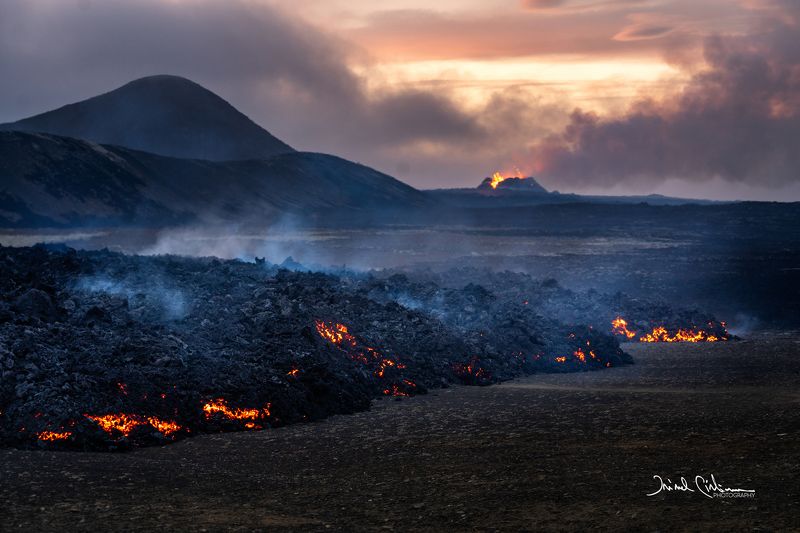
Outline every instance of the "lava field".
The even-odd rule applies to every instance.
[[[537,280],[523,274],[460,268],[441,273],[422,272],[322,273],[291,270],[256,259],[255,263],[165,256],[129,256],[107,251],[80,252],[64,247],[0,248],[0,445],[80,450],[123,450],[131,447],[162,444],[201,433],[261,429],[368,409],[375,398],[410,396],[452,384],[485,385],[536,372],[570,372],[606,369],[634,362],[620,347],[620,342],[701,342],[730,340],[723,323],[700,311],[675,309],[662,303],[615,294],[569,291],[553,280]]]

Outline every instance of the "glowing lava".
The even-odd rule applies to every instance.
[[[491,380],[491,373],[487,370],[481,367],[479,358],[473,357],[469,363],[459,363],[453,364],[453,369],[456,375],[457,375],[463,379],[486,380]]]
[[[317,320],[315,324],[319,335],[333,344],[340,347],[343,345],[352,347],[356,347],[357,345],[356,339],[349,332],[347,326],[339,323],[327,322]]]
[[[69,439],[72,435],[72,433],[68,431],[57,432],[51,431],[43,431],[36,434],[38,440],[42,441],[49,442],[63,441]]]
[[[203,407],[207,420],[216,415],[221,416],[229,420],[239,421],[244,423],[244,427],[248,429],[261,429],[262,426],[256,423],[271,416],[270,409],[272,405],[268,403],[263,409],[250,408],[252,409],[232,408],[227,405],[227,401],[222,398],[219,398],[206,403]]]
[[[493,189],[496,189],[499,184],[506,179],[499,172],[495,172],[492,176],[491,178],[490,185]]]
[[[320,336],[348,353],[350,359],[371,367],[374,376],[382,379],[387,377],[387,372],[391,369],[401,370],[405,369],[406,365],[395,360],[385,357],[377,350],[373,348],[359,345],[355,337],[349,333],[347,326],[339,323],[317,320],[315,324],[317,331]],[[405,391],[396,385],[391,385],[390,388],[384,389],[384,394],[398,396],[409,396],[409,392],[417,386],[409,380],[403,380],[407,386]]]
[[[652,331],[643,335],[638,338],[639,342],[651,343],[664,342],[670,343],[681,342],[691,342],[689,343],[726,341],[729,339],[727,332],[723,333],[710,333],[700,329],[690,328],[679,328],[677,331],[671,332],[664,326],[655,326]],[[622,317],[618,317],[612,321],[612,332],[616,335],[622,335],[629,339],[634,339],[638,333],[628,330],[626,321]],[[725,323],[721,321],[720,325],[724,331]],[[714,323],[710,322],[709,327],[714,328]]]
[[[136,428],[143,426],[150,426],[160,432],[167,437],[171,436],[183,428],[173,421],[166,421],[153,416],[145,417],[137,414],[117,413],[99,416],[84,414],[85,417],[95,422],[107,433],[112,436],[120,435],[126,437],[130,435]]]
[[[688,342],[692,343],[705,342],[715,342],[728,340],[727,337],[710,334],[702,330],[686,329],[680,329],[672,335],[664,326],[659,326],[654,328],[651,332],[639,338],[639,341],[648,343],[665,342],[669,343],[680,342]]]
[[[383,394],[392,396],[397,397],[408,397],[412,395],[407,391],[411,390],[416,389],[416,385],[412,380],[404,379],[401,385],[395,384],[390,385],[390,388],[384,389]]]
[[[612,332],[617,335],[624,335],[626,338],[631,339],[635,337],[636,333],[628,330],[627,325],[627,321],[619,316],[612,321]]]

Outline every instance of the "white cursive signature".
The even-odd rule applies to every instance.
[[[666,481],[660,475],[654,475],[652,478],[658,482],[658,488],[653,492],[646,494],[648,497],[657,495],[663,491],[671,492],[675,491],[682,492],[698,492],[709,498],[722,497],[753,497],[755,494],[755,490],[727,487],[724,486],[718,482],[712,473],[708,479],[700,475],[695,476],[694,481],[694,488],[690,487],[688,482],[685,477],[681,477],[679,482],[674,482],[670,479],[666,477]]]

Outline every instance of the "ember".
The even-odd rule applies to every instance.
[[[454,373],[465,382],[470,383],[489,383],[492,379],[491,373],[487,370],[480,366],[480,361],[478,357],[473,357],[469,363],[459,363],[453,364]]]

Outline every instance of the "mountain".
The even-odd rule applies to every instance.
[[[167,156],[218,161],[263,158],[279,154],[295,152],[292,148],[263,129],[216,94],[189,80],[175,76],[160,75],[138,79],[110,92],[12,123],[1,124],[0,129],[47,133],[89,140],[100,143],[117,145]]]
[[[155,226],[194,221],[267,222],[269,217],[288,212],[308,214],[327,209],[344,210],[399,208],[429,205],[430,201],[425,194],[389,176],[362,165],[333,156],[313,153],[292,152],[261,159],[216,162],[204,160],[175,158],[60,136],[12,131],[0,133],[0,227],[23,227],[106,225],[140,225]]]

